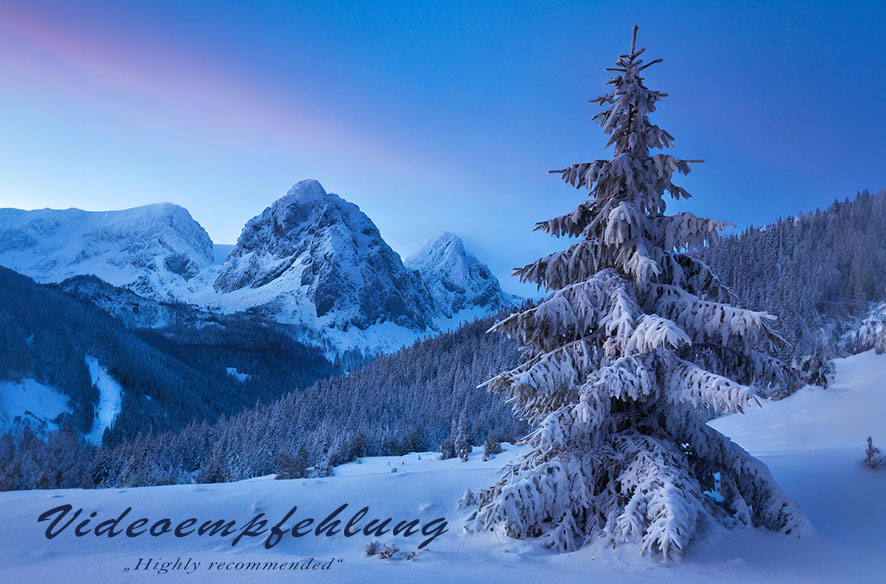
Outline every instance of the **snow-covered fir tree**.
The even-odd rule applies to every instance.
[[[656,552],[667,558],[683,551],[706,516],[733,524],[737,521],[795,535],[810,528],[802,512],[774,481],[766,466],[703,422],[696,411],[741,412],[757,403],[757,388],[777,385],[792,379],[787,365],[769,355],[781,340],[771,329],[775,316],[730,305],[733,297],[708,267],[685,251],[713,239],[724,224],[686,212],[666,216],[665,192],[674,199],[688,198],[688,192],[671,182],[676,173],[688,174],[691,161],[652,151],[672,146],[673,136],[648,120],[665,93],[647,89],[640,74],[659,59],[645,63],[632,43],[631,52],[618,58],[609,93],[593,101],[605,108],[597,116],[613,150],[612,158],[577,164],[555,171],[569,185],[588,190],[588,198],[572,212],[537,224],[537,228],[553,235],[580,238],[571,247],[516,270],[514,274],[551,292],[535,307],[513,314],[491,328],[520,341],[524,362],[486,382],[490,390],[505,395],[517,414],[535,428],[527,439],[532,448],[497,483],[479,494],[479,508],[470,525],[476,529],[498,529],[515,538],[538,538],[560,551],[573,550],[600,538],[612,543],[637,542],[642,552]],[[714,475],[719,472],[721,504],[702,494],[714,490]]]
[[[466,463],[472,451],[469,429],[469,418],[467,412],[463,411],[458,424],[458,428],[454,444],[455,453],[458,458]]]

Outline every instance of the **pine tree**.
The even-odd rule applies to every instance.
[[[482,459],[484,462],[494,458],[494,456],[503,452],[501,444],[493,434],[489,434],[484,443],[484,449]]]
[[[645,88],[641,72],[661,59],[645,63],[632,43],[631,53],[619,57],[609,93],[593,101],[605,109],[597,117],[613,148],[613,158],[578,164],[556,171],[568,185],[588,190],[589,197],[573,212],[536,225],[553,236],[577,237],[577,244],[516,270],[514,274],[551,292],[535,307],[513,314],[491,328],[519,341],[524,357],[522,364],[485,382],[490,390],[506,395],[516,414],[534,427],[528,439],[531,447],[497,484],[479,494],[479,509],[471,525],[477,529],[500,529],[513,538],[539,538],[558,551],[576,549],[599,537],[615,543],[639,542],[641,552],[657,552],[668,558],[683,551],[704,516],[735,518],[784,533],[799,534],[809,526],[801,510],[776,486],[766,466],[700,420],[697,409],[739,413],[757,403],[755,387],[784,383],[791,377],[785,364],[770,356],[780,339],[771,329],[775,316],[731,306],[732,295],[706,265],[685,251],[710,241],[725,224],[685,212],[665,216],[665,191],[674,199],[689,198],[687,191],[671,182],[676,173],[688,174],[692,162],[649,150],[671,147],[674,137],[648,120],[665,94]],[[720,472],[723,504],[711,500],[702,493],[714,488],[714,474]]]
[[[458,458],[466,463],[472,451],[472,447],[470,439],[469,423],[469,419],[466,411],[463,411],[460,417],[458,428],[454,444],[455,453]]]
[[[441,460],[446,460],[457,457],[457,455],[455,443],[458,431],[455,420],[453,418],[451,425],[450,433],[439,446]]]
[[[307,476],[308,459],[309,455],[303,444],[293,456],[283,452],[279,454],[277,462],[277,470],[276,479],[292,479],[303,478]]]

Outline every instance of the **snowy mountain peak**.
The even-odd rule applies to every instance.
[[[472,254],[466,250],[463,241],[457,236],[448,232],[444,232],[439,235],[426,241],[417,251],[405,260],[406,267],[417,272],[428,287],[433,297],[437,310],[444,316],[448,318],[465,309],[480,309],[485,312],[490,312],[515,303],[517,298],[502,291],[499,282],[486,265],[482,263]]]
[[[316,179],[306,179],[300,181],[291,187],[284,197],[280,201],[287,200],[312,201],[329,197],[340,198],[335,195],[330,195]]]
[[[466,251],[462,240],[457,236],[449,232],[443,232],[438,235],[425,241],[418,250],[409,256],[404,262],[410,269],[419,270],[427,266],[437,266],[441,264],[450,262],[463,263],[465,259],[469,257],[476,263],[477,259]]]
[[[417,331],[428,329],[434,303],[418,276],[404,267],[399,257],[382,238],[376,226],[356,205],[326,191],[316,180],[298,182],[283,196],[246,224],[235,247],[228,256],[214,284],[215,290],[225,295],[230,294],[284,322],[302,323],[314,327],[332,327],[345,330],[353,325],[360,330],[385,321]]]
[[[245,225],[235,246],[214,245],[208,235],[183,207],[167,202],[118,211],[92,212],[77,209],[28,211],[0,208],[0,264],[44,283],[61,282],[77,276],[96,276],[99,281],[78,279],[67,284],[115,316],[131,314],[133,306],[143,307],[165,302],[188,303],[200,314],[249,312],[297,328],[307,341],[335,354],[354,349],[367,352],[392,351],[420,337],[493,312],[515,301],[501,290],[495,276],[466,249],[459,237],[447,232],[429,241],[410,259],[408,268],[384,240],[375,224],[356,205],[324,189],[317,180],[301,180]],[[167,309],[142,310],[135,320],[145,326],[158,326],[174,317]],[[109,293],[101,281],[127,291]]]
[[[142,295],[162,299],[168,298],[170,291],[203,271],[213,261],[213,245],[209,236],[183,207],[169,203],[158,203],[124,210],[95,212],[76,209],[57,210],[47,209],[28,211],[13,209],[0,209],[0,264],[43,282],[57,282],[74,276],[92,274],[114,285],[128,288]]]

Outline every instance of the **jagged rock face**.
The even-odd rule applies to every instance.
[[[434,308],[430,294],[418,275],[404,267],[398,255],[385,243],[373,222],[353,204],[325,191],[317,181],[307,180],[298,183],[284,196],[247,223],[214,283],[216,291],[225,294],[251,289],[264,292],[249,298],[260,297],[267,310],[277,310],[304,297],[313,305],[317,317],[329,326],[345,329],[352,325],[362,329],[377,323],[389,322],[415,330],[425,330],[430,324]]]
[[[419,250],[405,260],[405,265],[419,274],[432,294],[437,311],[443,316],[450,317],[462,310],[477,308],[490,312],[515,303],[515,297],[502,291],[499,282],[491,272],[487,266],[466,250],[461,239],[450,233],[444,233],[425,242]]]
[[[77,276],[56,284],[58,288],[75,297],[91,302],[119,321],[129,329],[158,329],[173,326],[189,326],[200,327],[215,315],[203,310],[196,306],[176,303],[166,303],[142,296],[124,288],[114,286],[94,276]]]
[[[91,212],[76,209],[27,211],[0,208],[0,264],[44,283],[61,283],[62,290],[92,302],[131,327],[201,326],[215,315],[234,315],[281,323],[302,341],[323,347],[331,355],[353,349],[369,353],[394,350],[429,333],[444,330],[477,316],[483,316],[515,301],[513,296],[503,293],[488,268],[467,252],[458,237],[447,234],[425,244],[406,266],[382,238],[375,224],[355,205],[325,191],[316,180],[301,181],[244,227],[236,246],[215,246],[205,231],[181,206],[165,203],[119,211]]]
[[[0,264],[31,277],[39,282],[58,282],[74,276],[92,274],[112,284],[125,287],[145,296],[155,298],[169,298],[174,296],[172,290],[181,287],[211,264],[213,259],[212,241],[202,227],[192,219],[187,210],[177,205],[162,203],[119,211],[91,212],[77,209],[57,210],[46,209],[29,211],[14,209],[0,209]]]

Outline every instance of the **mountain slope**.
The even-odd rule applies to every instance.
[[[788,358],[810,352],[820,343],[835,344],[847,321],[863,317],[871,304],[886,301],[886,188],[874,195],[864,191],[852,200],[837,201],[828,208],[782,219],[763,227],[749,227],[740,233],[720,238],[696,252],[738,296],[742,305],[757,310],[765,310],[780,317],[776,326],[789,343],[783,351]]]
[[[89,212],[77,209],[57,210],[47,209],[28,211],[13,209],[0,209],[0,264],[33,278],[40,283],[57,282],[74,276],[92,274],[116,286],[123,286],[141,295],[154,298],[170,298],[176,295],[174,291],[205,270],[213,262],[213,244],[207,233],[190,215],[186,209],[168,202],[118,211]]]
[[[483,264],[467,252],[459,239],[447,234],[425,245],[411,260],[410,270],[384,240],[373,222],[357,206],[325,190],[316,180],[303,180],[246,224],[235,246],[217,245],[183,207],[165,203],[119,211],[91,212],[75,209],[26,211],[0,208],[0,264],[44,283],[61,283],[64,290],[93,302],[131,328],[198,327],[214,316],[237,314],[287,325],[294,339],[322,348],[330,359],[347,354],[364,355],[394,351],[421,338],[492,313],[513,301]]]
[[[497,279],[492,274],[488,267],[466,250],[461,239],[451,233],[445,232],[429,240],[405,260],[406,267],[417,272],[427,286],[433,298],[438,314],[449,319],[463,310],[478,309],[486,313],[491,313],[516,302],[516,298],[503,292]]]
[[[114,407],[113,438],[129,437],[152,430],[177,429],[195,421],[211,420],[243,410],[261,400],[267,401],[336,372],[318,351],[299,344],[268,324],[226,316],[194,326],[134,332],[92,303],[75,298],[57,288],[45,286],[5,268],[0,268],[0,382],[10,386],[43,386],[67,398],[69,415],[59,423],[84,435],[92,431],[97,413],[104,419],[103,390],[112,381],[122,386],[120,405]],[[256,375],[244,384],[227,373],[227,366]]]
[[[318,327],[333,327],[346,330],[352,326],[362,330],[385,321],[415,331],[425,331],[430,325],[433,302],[421,279],[404,267],[399,257],[385,242],[373,222],[353,204],[325,191],[318,181],[306,180],[298,183],[284,196],[246,224],[236,245],[227,258],[214,284],[221,305],[247,306],[256,308],[282,322],[315,322]]]

